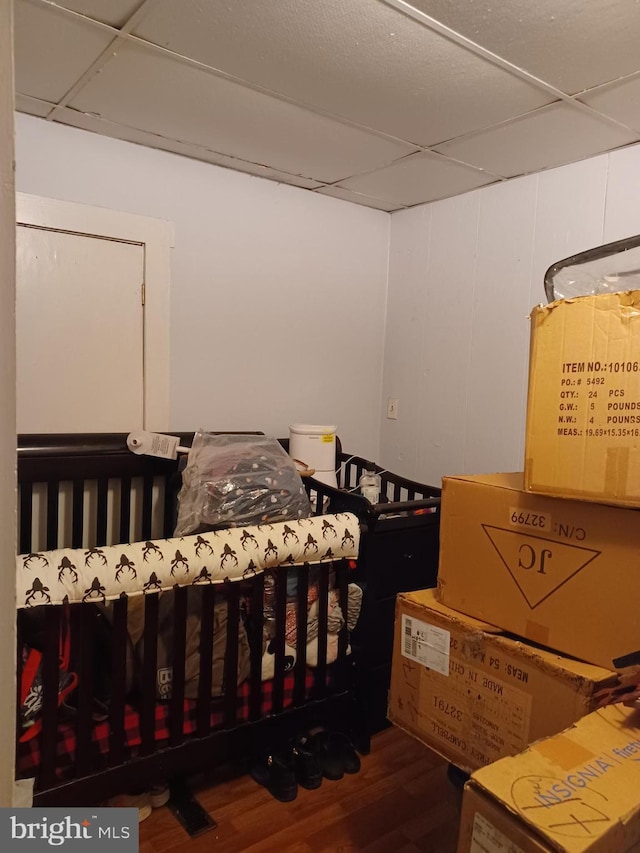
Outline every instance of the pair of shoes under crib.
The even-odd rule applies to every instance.
[[[352,774],[360,770],[360,759],[349,739],[344,733],[328,731],[323,729],[301,735],[294,739],[289,749],[269,755],[253,767],[250,772],[253,779],[266,788],[280,802],[292,802],[297,796],[299,786],[311,791],[319,788],[323,779],[340,780],[345,773]]]
[[[153,809],[162,807],[168,802],[170,795],[169,788],[163,785],[159,785],[150,789],[149,791],[136,794],[122,794],[112,798],[108,801],[108,805],[112,807],[125,807],[138,809],[138,818],[140,823],[148,818],[151,814]]]
[[[307,747],[315,756],[321,773],[323,777],[333,781],[341,780],[345,774],[355,774],[360,770],[361,764],[359,756],[350,739],[345,733],[337,731],[322,730],[306,738]]]

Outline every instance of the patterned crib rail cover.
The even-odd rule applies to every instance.
[[[357,517],[350,513],[337,513],[286,522],[227,529],[190,536],[83,549],[59,549],[17,556],[17,608],[51,604],[106,601],[119,598],[123,592],[129,596],[159,591],[192,584],[207,584],[247,579],[267,569],[357,557],[361,530]]]

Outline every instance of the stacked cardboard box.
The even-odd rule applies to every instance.
[[[606,667],[613,667],[616,660],[640,650],[640,632],[634,606],[640,598],[640,527],[635,506],[640,506],[640,290],[561,300],[533,310],[531,321],[531,350],[524,474],[444,478],[439,584],[441,600],[449,606],[554,649]]]
[[[473,774],[465,789],[457,853],[479,853],[484,850],[511,853],[628,853],[640,850],[640,719],[637,711],[611,706],[583,718],[569,729],[553,737],[538,742],[516,757],[503,759]]]
[[[634,608],[640,599],[640,526],[635,506],[640,506],[640,291],[566,300],[533,311],[525,463],[523,473],[446,477],[443,482],[438,596],[400,595],[397,603],[394,660],[388,717],[464,769],[471,770],[522,750],[533,740],[554,734],[596,708],[601,690],[615,681],[615,662],[640,650],[640,629]],[[560,701],[560,687],[570,692]]]
[[[498,474],[494,475],[444,478],[442,499],[439,577],[439,598],[450,607],[496,625],[529,640],[592,663],[613,669],[615,659],[640,649],[640,623],[636,609],[640,598],[640,518],[636,510],[536,495],[523,489],[523,474]]]
[[[525,457],[525,489],[538,493],[625,506],[640,506],[640,290],[557,301],[533,310]]]
[[[400,594],[397,599],[393,665],[388,713],[390,720],[466,772],[521,751],[533,740],[550,735],[568,726],[597,707],[598,693],[617,682],[611,671],[562,656],[512,638],[493,626],[450,609],[438,601],[433,590]]]

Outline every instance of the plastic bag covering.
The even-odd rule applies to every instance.
[[[640,289],[640,236],[635,236],[589,250],[562,260],[551,266],[546,272],[544,282],[546,296],[549,302],[576,297]]]
[[[183,536],[221,528],[295,520],[311,516],[311,508],[307,494],[294,462],[274,437],[234,434],[218,435],[200,431],[195,434],[182,477],[182,486],[178,496],[178,514],[175,536]]]

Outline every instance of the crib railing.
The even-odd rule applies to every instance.
[[[394,519],[402,518],[399,524],[403,528],[413,525],[420,526],[425,524],[424,515],[433,515],[434,524],[438,524],[441,499],[441,489],[397,475],[362,457],[348,454],[339,450],[337,454],[337,489],[311,477],[304,480],[314,514],[319,515],[329,512],[333,513],[346,511],[355,513],[363,525],[372,531],[383,518],[387,529],[394,527]],[[379,473],[381,482],[380,500],[373,505],[359,493],[359,480],[364,470],[373,470]]]
[[[84,780],[83,796],[91,803],[91,794],[103,789],[105,772],[111,772],[115,787],[148,777],[150,762],[157,778],[176,774],[175,766],[168,760],[172,751],[192,741],[196,750],[215,751],[215,732],[228,733],[270,718],[281,729],[283,716],[333,696],[344,696],[350,681],[346,623],[338,634],[338,660],[327,666],[328,603],[330,575],[333,571],[343,614],[348,612],[347,583],[349,570],[346,561],[316,566],[314,581],[318,586],[318,662],[311,674],[306,662],[308,567],[280,567],[274,571],[274,674],[268,682],[262,680],[264,574],[243,582],[199,586],[200,662],[197,698],[185,701],[185,641],[188,587],[177,588],[168,594],[173,596],[169,659],[173,674],[170,699],[157,698],[159,593],[148,593],[144,599],[144,648],[139,676],[133,689],[129,683],[127,616],[128,598],[124,595],[111,605],[108,643],[104,643],[104,616],[94,604],[47,605],[18,612],[18,649],[33,635],[29,617],[38,616],[42,655],[42,728],[34,742],[18,743],[16,765],[23,775],[35,775],[36,800],[42,804],[64,803],[69,783],[74,785],[74,803],[78,799],[77,780]],[[213,610],[223,602],[228,609],[223,690],[219,698],[212,698]],[[59,637],[68,628],[71,638],[70,670],[78,676],[78,687],[63,706],[58,706],[59,664]],[[292,674],[286,672],[285,648],[287,577],[296,572],[296,659]],[[250,662],[247,682],[238,686],[238,628],[242,614],[248,633]],[[23,677],[23,655],[17,659],[18,685]],[[135,717],[135,735],[132,739],[132,713]]]

